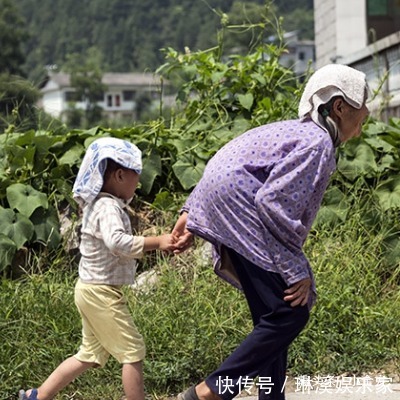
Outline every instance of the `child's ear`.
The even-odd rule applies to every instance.
[[[115,172],[115,177],[117,181],[118,182],[122,182],[124,177],[123,174],[124,176],[124,171],[120,168],[118,168]]]

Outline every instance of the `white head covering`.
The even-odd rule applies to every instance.
[[[142,170],[142,164],[141,151],[134,145],[127,141],[121,139],[105,137],[106,138],[100,138],[91,143],[86,152],[76,178],[73,188],[73,197],[81,207],[92,202],[98,195],[103,185],[103,175],[107,166],[107,157],[126,168],[131,169],[140,174]]]
[[[346,102],[357,109],[361,108],[365,100],[367,86],[366,81],[366,77],[364,73],[345,65],[337,64],[329,64],[316,71],[310,78],[306,85],[299,104],[299,117],[302,121],[308,117],[325,130],[327,130],[325,126],[323,117],[319,114],[318,110],[319,106],[328,103],[330,99],[336,96],[342,96]]]

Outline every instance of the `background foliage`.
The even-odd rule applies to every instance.
[[[205,51],[180,53],[171,48],[165,50],[166,61],[157,72],[178,83],[177,106],[167,121],[162,114],[158,119],[128,128],[115,129],[96,127],[89,130],[61,130],[17,132],[11,124],[5,134],[0,136],[2,157],[0,168],[0,219],[5,228],[0,234],[0,270],[11,265],[17,252],[27,246],[33,249],[55,249],[61,242],[59,225],[60,215],[67,206],[73,210],[77,208],[71,197],[72,183],[86,148],[90,142],[100,136],[113,136],[128,139],[137,144],[143,153],[144,171],[141,177],[141,186],[138,193],[157,207],[170,208],[175,194],[191,190],[200,178],[208,160],[223,144],[251,127],[282,119],[294,118],[301,88],[292,71],[281,66],[278,61],[284,47],[262,44],[246,56],[222,57],[222,41],[218,47]],[[400,140],[398,119],[392,119],[388,125],[371,120],[363,135],[338,151],[338,170],[316,221],[316,226],[345,221],[353,206],[353,196],[373,188],[373,202],[365,203],[369,208],[364,221],[379,230],[388,213],[395,213],[400,205],[399,154]],[[385,234],[385,254],[395,260],[400,250],[399,226],[395,223]]]
[[[216,45],[215,30],[219,28],[221,13],[228,15],[232,25],[238,26],[229,42],[236,47],[244,45],[247,49],[252,40],[252,30],[241,25],[261,22],[266,0],[245,1],[229,0],[202,0],[198,1],[184,0],[154,0],[145,2],[137,0],[102,0],[90,1],[68,0],[44,0],[38,3],[27,0],[15,0],[14,3],[26,22],[17,25],[29,32],[29,38],[24,44],[24,52],[26,56],[25,70],[34,81],[38,83],[43,75],[45,66],[57,64],[61,68],[70,54],[84,54],[90,47],[96,47],[104,59],[104,64],[100,66],[105,72],[121,72],[154,70],[164,61],[160,49],[170,46],[182,52],[186,46],[195,51],[204,50]],[[284,29],[289,30],[299,29],[303,36],[310,39],[313,35],[312,10],[312,0],[300,0],[292,1],[274,0],[273,5],[279,16],[288,17],[288,25],[284,20]],[[265,34],[274,34],[273,30],[269,29]]]
[[[100,80],[103,72],[154,71],[164,60],[161,48],[172,47],[180,51],[187,49],[196,50],[207,49],[214,45],[224,36],[223,54],[246,54],[262,40],[269,41],[279,23],[275,13],[285,18],[279,20],[287,31],[297,29],[301,37],[311,38],[313,34],[312,0],[304,0],[293,2],[258,0],[248,2],[229,0],[202,0],[194,3],[187,0],[141,2],[120,0],[88,2],[80,2],[76,0],[54,1],[45,0],[39,4],[26,0],[0,0],[0,130],[6,128],[8,124],[20,125],[24,122],[24,129],[43,127],[44,122],[51,123],[51,119],[35,108],[39,95],[38,88],[42,87],[53,70],[71,73],[71,82],[77,93],[87,100],[89,105],[85,115],[77,110],[70,110],[67,124],[71,127],[91,127],[101,121],[101,109],[94,103],[103,88]],[[143,120],[149,112],[140,108],[147,103],[145,97],[139,101],[137,112]],[[221,35],[213,34],[219,28]]]

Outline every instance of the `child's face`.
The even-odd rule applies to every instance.
[[[120,197],[125,200],[130,200],[134,195],[134,194],[139,182],[140,176],[138,173],[132,170],[125,169],[120,171],[122,171],[122,179],[120,182]]]

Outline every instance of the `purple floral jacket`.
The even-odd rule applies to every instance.
[[[266,270],[280,274],[288,286],[308,277],[314,278],[311,269],[302,248],[319,208],[331,175],[336,168],[335,151],[330,135],[312,121],[289,120],[257,127],[239,136],[222,147],[209,162],[200,181],[186,201],[183,210],[188,212],[187,226],[190,231],[210,242],[214,245],[214,263],[217,273],[231,283],[235,284],[220,268],[220,246],[228,246],[256,265]]]

